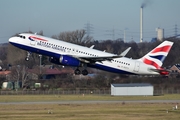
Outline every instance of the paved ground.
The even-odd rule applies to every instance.
[[[119,103],[180,103],[180,100],[135,100],[131,101],[49,101],[43,102],[45,101],[37,102],[0,102],[0,105],[5,104],[3,105],[8,104],[104,104]]]

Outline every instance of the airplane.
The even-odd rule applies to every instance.
[[[92,48],[95,46],[87,47],[78,45],[63,41],[35,34],[25,33],[21,33],[17,35],[10,38],[9,39],[9,43],[21,49],[28,51],[27,54],[26,60],[28,60],[31,55],[31,53],[35,53],[47,56],[49,56],[49,59],[52,63],[65,66],[71,66],[76,67],[75,71],[74,72],[75,75],[83,74],[84,75],[88,75],[87,67],[95,68],[110,72],[122,74],[135,75],[168,75],[169,71],[165,69],[162,68],[163,61],[164,61],[168,54],[173,44],[173,42],[167,41],[162,42],[161,44],[156,47],[144,56],[138,59],[134,59],[125,57],[125,55],[129,52],[130,48],[127,49],[119,55],[114,54],[105,52],[106,51],[102,51]],[[84,67],[84,70],[80,71],[79,67]]]

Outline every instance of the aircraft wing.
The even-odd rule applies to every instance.
[[[129,48],[128,48],[123,52],[119,55],[107,56],[96,57],[88,56],[83,57],[82,55],[82,57],[76,56],[72,56],[79,60],[86,63],[90,63],[101,62],[107,60],[105,61],[110,61],[115,58],[118,58],[123,57],[128,53],[131,48],[130,46]]]
[[[81,62],[90,63],[100,62],[105,61],[105,60],[110,61],[114,58],[118,58],[123,56],[110,56],[96,57],[86,57],[72,56],[75,58],[81,61]]]

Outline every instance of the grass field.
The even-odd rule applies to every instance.
[[[180,94],[169,94],[171,95],[154,96],[119,96],[101,95],[0,95],[0,102],[29,102],[36,101],[34,102],[41,101],[72,101],[83,100],[81,101],[92,100],[119,100],[123,101],[130,100],[180,100]]]
[[[84,95],[86,96],[78,95],[41,95],[13,95],[7,96],[0,96],[0,102],[8,104],[0,104],[0,120],[160,120],[180,120],[180,110],[173,110],[172,108],[177,103],[128,103],[124,102],[120,103],[104,104],[70,104],[72,103],[66,104],[11,104],[11,102],[21,102],[42,101],[71,101],[76,100],[80,101],[93,100],[125,100],[123,101],[130,100],[180,100],[180,95],[175,95],[153,96],[149,96],[145,97],[141,96],[135,97],[114,97],[110,96]],[[168,114],[167,112],[168,109]]]

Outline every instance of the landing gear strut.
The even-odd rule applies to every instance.
[[[30,61],[29,60],[31,53],[32,52],[27,52],[27,57],[25,59],[26,61]]]
[[[84,75],[88,75],[88,72],[86,68],[87,68],[87,64],[84,64],[84,70],[82,70],[82,74]]]

